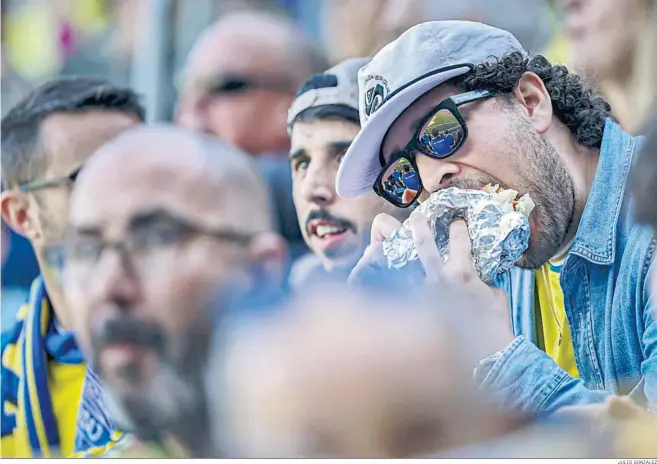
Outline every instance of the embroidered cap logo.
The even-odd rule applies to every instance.
[[[385,96],[385,89],[383,85],[378,82],[374,87],[368,90],[366,94],[365,108],[365,112],[368,117],[372,115],[382,104],[384,100]]]

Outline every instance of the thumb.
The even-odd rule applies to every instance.
[[[371,233],[371,242],[372,244],[386,240],[393,232],[401,227],[402,223],[392,216],[385,213],[380,213],[375,218],[372,224]]]

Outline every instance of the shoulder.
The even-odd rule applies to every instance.
[[[616,287],[629,290],[638,308],[646,308],[649,300],[650,281],[651,269],[654,265],[656,241],[653,228],[640,224],[634,223],[628,219],[623,228],[618,245],[616,261]]]
[[[2,438],[12,434],[16,424],[15,412],[11,410],[9,405],[13,405],[14,409],[18,404],[18,393],[21,371],[21,366],[19,365],[18,346],[18,341],[23,328],[23,319],[26,311],[24,306],[19,313],[16,323],[8,329],[2,332],[1,337],[1,364],[0,387],[0,405],[2,432]]]

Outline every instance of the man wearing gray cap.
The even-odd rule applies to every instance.
[[[407,216],[407,210],[397,208],[369,191],[355,198],[346,200],[338,197],[335,191],[335,177],[343,155],[360,129],[358,109],[358,69],[369,62],[370,58],[355,58],[344,61],[323,73],[312,77],[300,87],[288,114],[288,128],[291,139],[290,161],[293,180],[293,195],[300,227],[305,241],[314,254],[302,259],[293,267],[291,277],[292,285],[297,286],[311,277],[327,273],[345,279],[363,253],[369,241],[372,222],[377,213],[385,212],[401,218]]]
[[[657,319],[648,298],[648,278],[654,249],[652,232],[635,224],[627,208],[626,179],[640,140],[623,132],[612,117],[610,106],[578,76],[540,56],[530,57],[511,33],[479,23],[443,20],[414,26],[378,53],[359,73],[361,131],[343,158],[337,177],[337,193],[345,199],[372,190],[400,208],[425,201],[430,194],[448,187],[480,188],[489,183],[530,194],[537,205],[529,218],[531,233],[528,249],[512,271],[499,277],[494,289],[479,281],[471,260],[468,232],[462,220],[453,222],[450,229],[450,261],[443,263],[425,219],[412,216],[413,237],[428,280],[437,285],[461,286],[463,291],[482,297],[481,317],[489,319],[488,329],[499,336],[499,350],[477,364],[474,375],[481,386],[506,405],[530,411],[550,411],[566,405],[602,402],[610,394],[626,394],[657,408]],[[391,194],[385,184],[402,161],[419,175],[418,190],[413,196]],[[357,274],[380,261],[381,245],[373,242],[353,273]],[[396,226],[390,218],[374,223],[372,236],[387,236]]]

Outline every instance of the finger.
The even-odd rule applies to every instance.
[[[363,255],[349,275],[348,280],[348,285],[359,285],[364,283],[370,279],[374,278],[377,273],[388,264],[383,252],[383,245],[379,242],[375,242],[368,246]]]
[[[470,238],[466,223],[465,221],[459,219],[454,221],[450,225],[449,248],[449,259],[447,264],[450,269],[450,274],[459,279],[466,281],[473,277],[477,277],[472,258]]]
[[[384,213],[380,213],[375,218],[372,224],[371,233],[371,243],[381,242],[387,239],[395,230],[399,230],[402,225],[400,221],[389,215]]]
[[[410,228],[418,256],[424,268],[428,280],[437,281],[443,272],[445,265],[435,242],[434,236],[430,228],[428,221],[425,216],[417,212],[413,212],[409,220]]]

